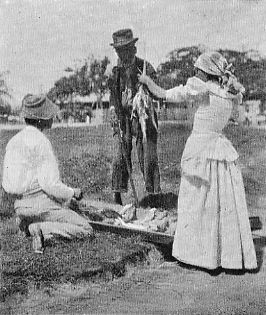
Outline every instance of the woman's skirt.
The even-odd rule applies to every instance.
[[[235,161],[225,161],[210,159],[204,159],[204,161],[193,158],[183,162],[183,173],[180,186],[178,205],[178,218],[176,231],[173,246],[173,256],[179,260],[185,263],[209,269],[215,269],[221,267],[228,269],[255,269],[257,265],[256,255],[251,232],[246,202],[243,181],[241,172]],[[193,169],[196,170],[193,175]]]

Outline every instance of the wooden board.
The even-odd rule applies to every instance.
[[[107,232],[116,233],[120,235],[129,236],[139,235],[144,241],[151,242],[157,244],[166,244],[170,245],[173,243],[174,237],[168,234],[150,231],[141,230],[123,226],[118,226],[97,221],[92,221],[90,218],[89,222],[96,231],[103,231]],[[102,201],[90,200],[86,200],[85,206],[87,203],[88,207],[80,210],[88,213],[93,212],[91,208],[95,208],[96,213],[100,213],[104,209],[111,209],[119,213],[123,208],[123,206],[107,203]],[[252,231],[262,229],[262,224],[258,216],[249,217],[250,225]],[[137,215],[138,217],[146,211],[147,213],[148,209],[137,209]]]
[[[145,241],[151,242],[157,244],[163,244],[170,245],[173,243],[174,237],[170,235],[163,233],[134,229],[122,226],[117,226],[100,222],[93,221],[89,221],[89,222],[96,232],[97,231],[101,231],[115,233],[125,236],[134,236],[138,235],[139,236]],[[251,228],[252,231],[261,229],[262,227],[261,221],[260,221],[259,217],[249,217]]]
[[[170,235],[162,233],[142,230],[134,229],[122,226],[117,226],[100,222],[93,221],[89,221],[89,222],[96,232],[97,231],[101,231],[115,233],[125,236],[134,236],[138,235],[139,236],[145,241],[151,242],[157,244],[167,244],[169,245],[173,243],[173,241],[174,237]]]

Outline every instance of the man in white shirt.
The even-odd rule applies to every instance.
[[[43,131],[51,128],[54,117],[58,111],[58,107],[54,104],[44,95],[28,95],[23,99],[22,106],[22,114],[25,120],[27,126],[13,137],[7,144],[4,160],[2,186],[7,193],[15,194],[21,197],[15,201],[15,211],[18,218],[23,222],[27,222],[28,231],[33,238],[33,248],[35,252],[42,253],[44,248],[44,241],[54,236],[62,236],[66,238],[73,238],[93,235],[92,228],[86,219],[63,205],[73,199],[80,200],[82,196],[81,190],[77,188],[71,188],[61,182],[57,161],[53,152],[51,144],[47,137],[44,135]]]

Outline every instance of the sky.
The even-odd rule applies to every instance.
[[[122,28],[132,28],[135,37],[139,38],[137,43],[138,55],[147,59],[156,67],[166,59],[168,53],[174,49],[195,45],[203,45],[211,49],[233,49],[241,51],[252,49],[257,50],[266,57],[266,0],[97,0],[0,0],[0,72],[9,70],[6,80],[13,96],[12,101],[13,106],[18,106],[23,96],[28,93],[47,92],[61,76],[66,75],[64,69],[78,65],[88,56],[93,55],[97,58],[108,56],[114,65],[116,61],[116,55],[110,44],[112,40],[112,32]]]

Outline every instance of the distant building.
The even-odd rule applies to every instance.
[[[104,94],[104,96],[100,99],[95,93],[91,93],[90,95],[83,96],[77,95],[72,98],[72,102],[74,103],[78,103],[82,104],[83,108],[90,107],[94,109],[99,108],[109,108],[109,104],[110,94],[108,93]]]
[[[64,99],[58,100],[60,99],[54,100],[56,104],[60,107],[60,112],[57,119],[61,122],[68,122],[71,124],[77,122],[92,123],[97,120],[97,124],[105,120],[109,106],[109,100],[111,94],[107,93],[101,98],[94,93],[92,93],[89,95],[82,96],[78,94],[67,95]]]

